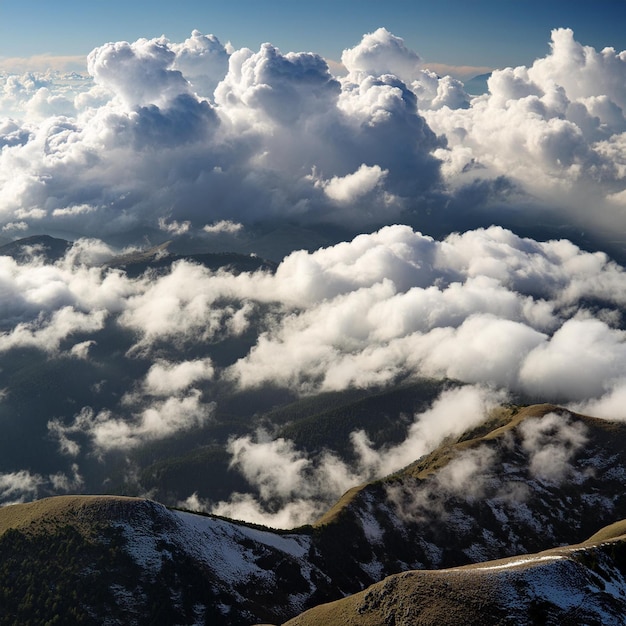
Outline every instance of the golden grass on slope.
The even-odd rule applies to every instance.
[[[614,540],[620,538],[624,538],[626,541],[626,520],[621,520],[603,528],[588,539],[583,545],[586,544],[600,543]]]
[[[313,523],[313,527],[320,527],[330,523],[333,523],[350,504],[367,484],[363,484],[352,488],[345,492],[337,502],[325,513],[316,521]]]
[[[288,621],[284,626],[383,626],[390,624],[402,625],[459,624],[476,626],[485,624],[485,607],[489,605],[490,598],[496,597],[495,586],[487,574],[472,574],[449,571],[411,571],[389,577],[361,592],[334,602],[317,606]],[[496,620],[489,624],[498,624]],[[493,618],[494,612],[490,611]]]
[[[431,453],[408,467],[395,473],[391,477],[400,476],[406,473],[413,474],[412,468],[417,466],[427,468],[422,476],[418,472],[418,477],[422,478],[448,463],[457,451],[466,447],[471,447],[479,438],[473,438],[460,442],[444,443]],[[350,489],[323,515],[312,525],[318,527],[335,522],[341,514],[367,484],[363,484]],[[512,409],[502,408],[487,419],[493,419],[494,426],[503,422],[508,423],[511,419]]]
[[[503,580],[511,580],[510,576],[521,575],[535,567],[550,567],[554,563],[569,558],[579,562],[581,550],[593,548],[602,543],[625,544],[626,519],[604,528],[587,541],[579,544],[551,549],[538,553],[513,557],[441,570],[415,570],[393,575],[371,586],[363,591],[334,602],[319,605],[286,622],[283,626],[385,626],[391,623],[397,626],[426,626],[458,624],[481,626],[488,623],[492,626],[512,624],[510,618],[498,601],[500,594],[499,584]],[[504,571],[509,573],[503,578],[499,575]]]
[[[513,429],[523,421],[531,417],[541,417],[551,412],[563,409],[551,404],[541,404],[523,408],[513,407],[499,407],[485,417],[485,422],[480,426],[456,439],[450,439],[445,441],[432,452],[388,477],[394,479],[409,476],[420,479],[426,478],[448,464],[459,452],[472,448],[480,443],[498,438]]]
[[[93,496],[58,496],[46,498],[28,503],[10,505],[0,508],[0,535],[10,529],[25,530],[40,525],[44,528],[49,524],[70,523],[80,528],[82,518],[86,525],[94,519],[94,513],[101,512],[113,504],[125,504],[142,501],[142,499],[119,496],[109,496],[95,495]]]

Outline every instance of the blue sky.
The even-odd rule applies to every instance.
[[[182,41],[194,29],[213,34],[237,47],[247,46],[256,49],[263,41],[269,41],[284,51],[314,51],[337,61],[343,48],[355,45],[363,34],[382,26],[399,36],[427,61],[446,64],[498,67],[527,64],[547,52],[551,28],[563,26],[572,28],[578,41],[599,48],[610,45],[619,50],[626,50],[626,0],[597,0],[593,3],[568,1],[446,0],[419,2],[407,0],[320,0],[309,4],[283,0],[267,2],[236,0],[227,3],[202,0],[153,0],[80,2],[76,0],[22,0],[15,2],[0,1],[0,58],[27,57],[41,55],[82,56],[104,42],[156,37],[164,33],[171,41]]]

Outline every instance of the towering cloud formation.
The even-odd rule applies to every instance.
[[[367,53],[369,39],[346,55],[354,57],[355,69],[343,83],[332,77],[324,60],[313,53],[283,53],[267,43],[257,52],[245,49],[228,52],[215,37],[196,32],[181,45],[162,39],[107,44],[89,54],[88,65],[95,87],[87,83],[72,103],[64,96],[66,116],[5,123],[2,142],[8,147],[2,154],[3,189],[0,206],[5,231],[10,234],[35,229],[62,229],[84,234],[116,235],[133,229],[157,229],[161,223],[189,224],[189,231],[199,231],[208,223],[228,219],[245,223],[276,218],[358,224],[383,224],[439,185],[438,162],[430,153],[441,144],[418,113],[416,97],[402,81],[373,59],[387,57],[406,69],[415,55],[385,30],[378,33],[382,51]],[[5,83],[5,92],[14,94],[27,112],[48,93],[14,76]]]
[[[553,31],[551,54],[529,66],[494,71],[487,95],[470,98],[458,80],[435,75],[401,40],[382,27],[342,54],[347,76],[333,78],[325,61],[314,53],[284,53],[267,43],[259,51],[226,49],[216,37],[195,32],[183,43],[173,43],[164,38],[105,44],[88,55],[90,81],[57,81],[55,77],[11,76],[4,79],[0,104],[10,117],[0,127],[2,193],[0,197],[0,221],[8,235],[55,229],[86,235],[121,235],[131,239],[151,228],[158,237],[159,220],[187,225],[186,234],[200,233],[205,225],[224,219],[245,224],[282,217],[303,223],[332,221],[352,230],[375,227],[394,221],[447,229],[455,211],[470,212],[480,207],[483,221],[508,220],[507,205],[546,206],[590,227],[617,222],[624,199],[625,57],[609,48],[599,52],[576,42],[570,30]],[[500,212],[484,214],[485,208],[496,201]]]
[[[609,224],[622,226],[623,194],[625,184],[622,147],[626,121],[624,116],[625,98],[626,53],[607,48],[599,52],[575,41],[571,29],[559,29],[552,32],[551,53],[529,67],[508,68],[494,72],[489,80],[489,93],[473,99],[468,109],[428,111],[424,113],[431,127],[448,138],[447,149],[436,152],[444,162],[443,170],[450,185],[472,184],[473,180],[507,176],[529,195],[545,205],[557,208],[570,219],[590,227]]]

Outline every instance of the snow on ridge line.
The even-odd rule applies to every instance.
[[[511,560],[505,563],[501,563],[496,565],[476,565],[468,566],[464,569],[474,571],[487,571],[511,569],[521,566],[531,566],[544,564],[548,562],[563,560],[569,558],[563,555],[547,555],[543,556],[532,556],[519,558]]]

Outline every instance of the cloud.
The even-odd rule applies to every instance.
[[[551,483],[560,484],[574,472],[571,463],[576,452],[583,447],[587,440],[587,429],[582,422],[571,422],[568,415],[562,415],[555,413],[550,413],[539,419],[530,419],[525,421],[520,425],[519,430],[523,438],[522,447],[529,456],[529,469],[532,476]]]
[[[471,98],[457,78],[437,75],[402,40],[382,28],[366,35],[342,56],[348,75],[333,77],[325,60],[313,53],[283,52],[266,43],[257,51],[228,49],[214,36],[195,31],[181,44],[162,38],[108,43],[93,50],[88,57],[89,77],[34,73],[3,77],[0,105],[14,120],[0,127],[0,144],[7,146],[0,159],[0,226],[8,232],[63,228],[87,237],[121,238],[134,244],[147,232],[183,224],[187,234],[202,233],[203,225],[229,221],[248,226],[262,220],[286,219],[304,224],[333,222],[353,232],[398,221],[449,232],[457,221],[514,223],[522,211],[537,220],[537,214],[562,216],[607,238],[606,228],[622,224],[625,165],[623,134],[626,129],[623,57],[610,48],[599,51],[577,42],[569,29],[553,30],[551,52],[530,66],[493,70],[487,94]],[[34,211],[41,217],[18,217],[18,211]]]
[[[77,114],[78,109],[75,103],[77,95],[86,92],[94,85],[90,79],[75,73],[64,73],[52,71],[35,71],[31,66],[28,71],[0,76],[0,115],[19,120],[27,119],[38,122],[45,122],[46,118],[61,116],[73,116]],[[27,124],[21,127],[21,133],[24,139],[31,129]],[[82,59],[83,70],[86,60]]]
[[[546,57],[538,59],[530,66],[494,70],[488,82],[489,92],[472,100],[468,108],[428,110],[423,113],[430,127],[447,138],[447,147],[435,153],[443,162],[447,181],[456,187],[475,184],[476,179],[493,179],[501,174],[529,193],[526,206],[533,204],[545,214],[547,208],[597,232],[623,222],[612,204],[616,192],[624,188],[624,174],[616,164],[622,162],[621,148],[615,149],[626,127],[624,115],[625,93],[622,86],[626,65],[623,55],[610,48],[599,51],[576,42],[572,30],[563,28],[552,31],[551,51]]]
[[[360,482],[361,476],[331,453],[324,453],[316,459],[310,458],[296,448],[293,442],[282,438],[272,439],[269,433],[259,430],[254,437],[248,436],[230,439],[228,448],[231,458],[230,467],[243,475],[255,493],[234,493],[226,500],[215,503],[205,502],[201,505],[207,512],[282,528],[289,528],[311,522],[314,518],[320,516],[333,500],[351,486]]]
[[[547,400],[584,401],[594,406],[614,407],[624,387],[620,357],[624,341],[622,314],[626,279],[623,269],[600,253],[586,253],[567,241],[535,242],[498,227],[470,231],[438,241],[398,224],[313,252],[293,252],[272,272],[213,271],[189,261],[176,261],[170,268],[132,278],[117,269],[98,266],[113,250],[93,240],[82,240],[54,264],[35,256],[20,263],[9,257],[0,257],[5,352],[27,345],[50,355],[84,359],[96,368],[107,347],[99,332],[131,331],[118,358],[133,374],[116,397],[97,396],[99,404],[48,420],[48,436],[57,443],[59,454],[77,461],[92,453],[104,461],[110,452],[127,453],[145,444],[205,426],[213,417],[212,387],[235,384],[240,391],[264,385],[285,386],[298,393],[390,384],[416,375],[455,379],[472,384],[448,390],[427,411],[415,416],[403,443],[375,448],[363,431],[351,434],[354,462],[349,464],[330,450],[309,456],[287,439],[275,439],[267,432],[234,436],[228,444],[234,467],[248,482],[251,490],[217,502],[198,501],[212,511],[285,526],[307,522],[349,487],[399,469],[436,447],[445,437],[458,435],[475,425],[511,391]],[[580,440],[565,428],[553,442],[549,432],[525,434],[532,473],[552,482],[573,475],[566,469]],[[448,477],[450,490],[468,473],[477,489],[485,487],[471,458]],[[231,340],[237,339],[237,352],[219,352]]]
[[[25,470],[21,470],[12,472],[0,473],[0,507],[31,501],[45,495],[80,491],[84,483],[77,464],[71,464],[71,475],[61,471],[47,476]]]
[[[626,380],[622,378],[613,383],[612,388],[605,393],[596,398],[576,403],[571,403],[570,407],[574,410],[587,414],[611,420],[618,420],[622,421],[626,420]]]
[[[58,351],[62,341],[73,334],[94,332],[103,328],[105,315],[104,311],[96,311],[87,314],[76,311],[70,307],[64,307],[53,313],[49,320],[42,316],[33,322],[19,324],[9,332],[0,334],[0,353],[17,348],[33,347],[49,352]]]
[[[97,209],[92,206],[85,204],[63,208],[55,209],[52,213],[54,217],[61,217],[82,215],[93,212]]]
[[[228,449],[232,456],[231,467],[236,467],[248,481],[258,487],[262,500],[269,500],[274,497],[286,499],[295,496],[305,482],[304,474],[310,463],[302,454],[296,450],[292,442],[281,439],[271,440],[264,432],[257,432],[257,441],[253,442],[251,436],[232,440],[229,444]]]
[[[73,356],[82,359],[87,359],[91,347],[97,345],[94,340],[89,340],[78,343],[71,347],[70,354]]]
[[[269,511],[265,508],[250,494],[243,494],[235,493],[229,502],[223,501],[209,509],[212,514],[223,516],[233,519],[246,521],[255,520],[254,523],[261,524],[273,528],[291,529],[308,523],[321,513],[320,507],[311,501],[297,499],[288,503],[274,512]]]
[[[45,263],[36,253],[28,262],[20,263],[8,256],[0,256],[0,281],[4,296],[0,304],[0,314],[5,331],[0,341],[7,349],[21,342],[44,346],[49,345],[51,350],[57,349],[60,341],[75,332],[93,332],[102,327],[107,315],[121,311],[126,298],[136,290],[136,286],[118,271],[107,271],[96,265],[111,258],[112,250],[101,242],[82,240],[74,245],[63,260],[56,264]]]
[[[40,257],[20,264],[10,257],[0,257],[0,281],[5,297],[0,305],[3,322],[0,346],[4,352],[27,345],[56,355],[62,350],[84,359],[100,341],[96,335],[107,323],[132,332],[134,339],[127,356],[139,357],[172,346],[171,358],[162,353],[153,370],[171,376],[184,370],[194,379],[190,368],[198,367],[202,377],[231,381],[244,388],[277,383],[301,392],[386,384],[407,376],[452,377],[467,383],[488,384],[537,397],[573,402],[602,398],[621,385],[624,356],[623,306],[626,280],[623,269],[599,253],[585,253],[568,241],[535,242],[498,227],[470,231],[437,241],[399,224],[311,253],[300,251],[287,256],[274,272],[215,272],[189,261],[177,261],[169,270],[132,279],[119,270],[96,265],[112,257],[112,249],[94,240],[80,240],[59,263],[46,264]],[[245,336],[246,346],[233,361],[222,362],[216,371],[210,355],[214,343]],[[195,346],[197,357],[182,360],[174,351]]]
[[[491,66],[479,66],[457,65],[453,65],[428,61],[424,61],[424,64],[427,68],[441,76],[450,76],[460,80],[466,80],[471,79],[477,76],[491,73],[495,68]]]
[[[155,396],[166,396],[183,391],[195,383],[202,380],[212,380],[214,373],[214,369],[210,359],[200,359],[192,361],[186,361],[179,363],[172,363],[161,361],[153,364],[146,375],[143,386],[144,393]]]
[[[528,418],[502,437],[499,444],[483,443],[469,449],[457,449],[445,464],[427,475],[397,483],[386,484],[386,495],[394,513],[404,522],[433,524],[445,521],[447,526],[462,534],[472,533],[476,522],[473,516],[468,517],[464,510],[464,503],[478,500],[500,519],[515,518],[526,523],[531,519],[526,503],[534,492],[543,492],[547,486],[559,486],[566,482],[578,484],[586,480],[590,474],[576,469],[575,459],[587,442],[587,429],[583,422],[575,421],[569,413],[549,413],[540,418]],[[519,463],[510,463],[511,455],[518,455],[521,451],[523,460]]]
[[[231,234],[235,234],[241,232],[244,228],[243,224],[234,222],[227,220],[221,220],[212,224],[208,224],[203,227],[203,231],[210,234],[218,234],[222,233]]]
[[[347,175],[343,177],[333,177],[331,180],[322,182],[322,186],[326,195],[332,199],[339,203],[351,203],[356,201],[362,196],[372,191],[384,178],[387,172],[382,170],[379,166],[368,167],[363,163],[356,172]]]
[[[166,438],[178,433],[205,425],[212,418],[213,404],[202,403],[200,390],[192,389],[181,395],[157,400],[147,404],[142,402],[136,407],[131,406],[131,411],[124,415],[116,415],[109,409],[96,412],[90,407],[83,407],[68,426],[56,417],[48,422],[48,433],[58,441],[60,453],[71,456],[79,455],[81,448],[76,439],[83,436],[87,437],[94,452],[100,456],[112,450],[128,451],[148,442]],[[127,397],[127,403],[133,403]]]
[[[31,499],[35,498],[43,481],[42,476],[34,475],[24,470],[20,471],[0,474],[0,501],[3,504],[10,504],[22,502],[26,499]]]
[[[187,92],[189,85],[181,72],[170,68],[174,62],[176,55],[165,39],[141,39],[131,44],[127,42],[108,43],[92,51],[87,60],[89,72],[97,83],[107,88],[125,103],[130,109],[152,104],[157,106],[167,104],[180,95]]]
[[[383,450],[377,463],[379,475],[386,475],[403,467],[435,448],[447,437],[461,434],[484,421],[486,415],[505,400],[505,395],[485,388],[473,386],[465,386],[444,392],[433,404],[430,409],[419,415],[415,416],[415,420],[409,429],[407,437],[403,443]]]
[[[63,472],[59,472],[49,477],[52,487],[56,492],[75,492],[81,490],[84,485],[84,480],[79,471],[79,466],[75,463],[71,465],[71,475],[69,476]]]
[[[53,80],[9,78],[12,111],[20,111],[24,122],[5,129],[0,138],[11,150],[2,154],[3,192],[0,196],[0,218],[3,228],[10,224],[33,228],[32,220],[17,219],[16,212],[24,207],[45,211],[38,227],[53,229],[61,226],[84,236],[125,237],[131,244],[133,231],[188,224],[187,232],[199,231],[208,222],[244,223],[285,217],[305,223],[331,221],[347,224],[380,224],[402,213],[414,197],[439,191],[438,161],[429,153],[440,144],[416,109],[416,100],[409,87],[393,74],[378,75],[374,66],[341,82],[331,75],[325,61],[315,53],[284,53],[267,43],[257,52],[245,49],[228,53],[215,37],[196,32],[180,45],[164,38],[108,43],[92,51],[87,59],[91,79],[62,87]],[[380,193],[358,193],[357,182]],[[388,34],[391,48],[400,41]],[[361,206],[348,205],[351,198]]]
[[[0,71],[13,75],[23,73],[28,71],[35,72],[46,72],[53,71],[65,73],[66,72],[84,72],[86,64],[84,55],[57,55],[43,54],[26,57],[4,57],[0,58]]]
[[[497,474],[498,462],[498,454],[491,448],[484,444],[476,448],[459,452],[442,467],[422,480],[407,480],[400,483],[390,483],[385,486],[386,497],[394,512],[401,521],[412,523],[439,523],[447,518],[454,503],[461,501],[471,501],[494,497],[499,498],[505,489],[499,491]],[[517,491],[507,484],[506,492],[509,497],[523,501],[526,491]]]
[[[168,223],[164,217],[158,219],[159,228],[164,231],[173,235],[181,235],[186,233],[190,231],[191,226],[191,222],[187,220],[181,223],[175,220]]]
[[[190,83],[192,89],[200,96],[211,98],[217,85],[226,75],[228,68],[229,54],[218,38],[213,35],[205,35],[195,29],[189,38],[180,44],[170,44],[176,56],[173,64],[173,68],[180,71]]]
[[[83,358],[98,339],[94,335],[110,321],[135,334],[134,354],[147,353],[158,345],[187,346],[206,345],[253,330],[252,344],[236,362],[223,364],[219,375],[248,388],[272,382],[302,390],[331,389],[389,383],[400,376],[419,375],[456,378],[469,383],[487,383],[541,397],[578,401],[605,396],[622,378],[624,334],[621,328],[626,278],[623,269],[601,254],[584,252],[567,241],[534,242],[497,227],[454,235],[438,242],[405,226],[392,226],[313,253],[295,252],[284,259],[274,274],[213,272],[202,266],[185,261],[176,262],[168,272],[131,279],[120,271],[94,265],[111,257],[113,250],[93,240],[80,240],[58,264],[45,264],[41,259],[19,264],[10,257],[0,257],[0,280],[5,297],[0,305],[4,328],[0,337],[2,351],[28,345],[56,354],[67,339],[80,334],[72,353]],[[581,376],[580,362],[590,365]],[[199,362],[212,363],[207,353]]]
[[[330,75],[325,61],[318,55],[311,53],[288,53],[284,55],[271,44],[263,44],[257,54],[246,48],[231,54],[228,74],[215,91],[216,103],[223,106],[229,112],[232,121],[241,123],[255,119],[266,124],[292,124],[302,118],[310,116],[314,118],[320,115],[320,107],[335,105],[340,89],[338,82]]]
[[[81,451],[80,445],[68,435],[72,435],[81,431],[78,418],[75,418],[74,427],[68,428],[59,418],[53,418],[47,422],[47,429],[50,436],[57,441],[58,447],[60,454],[64,456],[77,457]],[[81,426],[83,422],[86,420],[81,420]]]
[[[220,283],[219,277],[216,281],[211,272],[202,266],[185,262],[177,262],[170,273],[152,282],[146,278],[138,295],[127,301],[125,309],[119,319],[121,325],[140,334],[142,338],[138,344],[138,349],[149,348],[154,341],[162,339],[175,340],[183,344],[187,342],[210,341],[218,336],[235,335],[241,334],[247,326],[247,316],[251,310],[251,305],[238,303],[215,306],[215,301],[225,294],[205,288],[212,283]]]
[[[51,418],[49,428],[63,456],[124,451],[204,425],[212,416],[212,385],[246,391],[266,385],[282,386],[297,394],[390,384],[415,377],[453,378],[477,388],[450,393],[411,426],[406,444],[376,450],[363,432],[351,436],[358,464],[351,468],[331,453],[308,459],[288,441],[249,433],[230,440],[235,466],[257,490],[211,506],[221,511],[246,511],[267,520],[303,520],[355,481],[383,474],[472,420],[508,391],[526,398],[567,402],[606,417],[623,417],[626,281],[624,270],[601,252],[585,252],[568,240],[535,241],[500,226],[467,230],[466,224],[519,222],[541,230],[546,222],[610,232],[606,242],[622,231],[626,172],[624,53],[583,46],[567,28],[553,31],[551,51],[530,66],[494,70],[486,94],[471,98],[457,79],[436,74],[399,38],[380,28],[343,53],[346,74],[335,76],[324,59],[315,53],[283,52],[266,43],[256,51],[223,46],[216,37],[195,31],[181,44],[162,38],[104,44],[89,54],[89,77],[31,73],[0,78],[0,228],[11,237],[49,232],[78,239],[63,259],[50,264],[35,253],[19,261],[0,256],[0,352],[7,357],[23,346],[99,368],[111,334],[122,338],[114,358],[134,372],[116,398]],[[126,246],[180,235],[182,241],[246,232],[247,237],[285,222],[347,240],[312,251],[294,250],[271,272],[213,271],[186,260],[135,278],[103,265]],[[538,452],[533,471],[551,481],[568,474],[549,470]],[[565,463],[576,442],[571,437],[560,458]],[[292,468],[291,483],[275,468]],[[470,457],[459,474],[473,473]],[[462,403],[471,419],[458,421]]]
[[[393,35],[384,28],[380,28],[372,33],[366,34],[358,45],[351,49],[344,50],[341,61],[349,73],[354,75],[379,76],[387,74],[394,74],[408,84],[415,78],[421,67],[422,61],[417,53],[407,48],[402,39]]]
[[[283,438],[273,439],[266,431],[258,431],[255,437],[248,436],[231,439],[228,449],[231,455],[231,466],[244,476],[257,495],[236,493],[228,500],[213,504],[203,503],[201,507],[214,513],[287,528],[310,522],[325,510],[350,487],[395,472],[436,447],[447,437],[457,435],[483,421],[488,413],[504,397],[487,389],[469,386],[445,391],[428,410],[416,415],[404,442],[395,446],[386,446],[376,451],[363,431],[355,431],[350,435],[357,461],[351,466],[328,450],[312,458],[295,447],[294,443]],[[452,464],[442,473],[442,484],[447,486],[448,492],[466,490],[461,483],[472,480],[470,474],[478,474],[490,463],[489,456],[477,454]],[[478,491],[477,481],[473,486]]]
[[[573,319],[565,322],[549,341],[537,346],[527,357],[520,373],[524,385],[534,393],[544,397],[563,398],[574,400],[600,396],[622,378],[626,360],[626,331],[611,329],[602,321],[595,319]]]
[[[471,383],[490,382],[513,390],[574,400],[579,395],[600,394],[619,373],[623,331],[609,326],[621,322],[608,311],[618,312],[622,305],[623,270],[602,255],[585,253],[568,242],[539,243],[520,238],[500,228],[473,231],[438,242],[397,225],[312,254],[297,252],[284,259],[271,282],[290,285],[289,296],[301,311],[285,318],[262,336],[249,353],[231,368],[231,374],[246,388],[272,380],[296,387],[330,389],[386,383],[408,373],[456,378]],[[582,376],[569,371],[585,359],[584,353],[592,360],[595,374]],[[592,319],[584,303],[592,298],[604,303],[600,318]],[[577,353],[557,356],[569,346]]]

